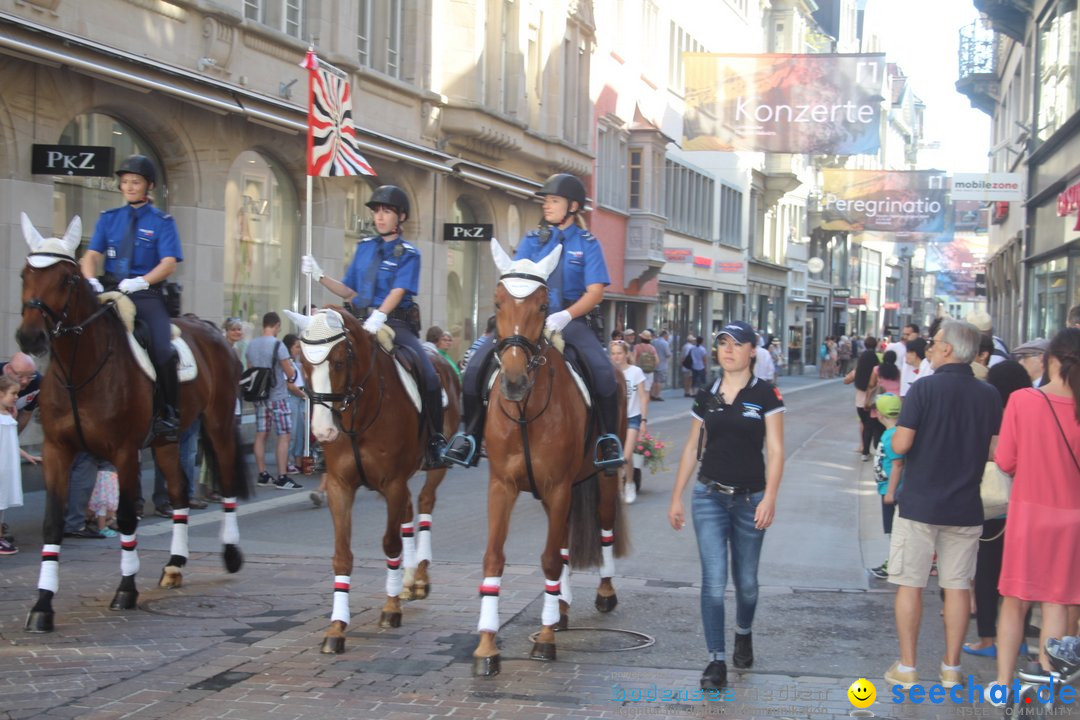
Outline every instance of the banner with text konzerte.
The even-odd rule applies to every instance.
[[[857,232],[866,230],[917,233],[938,233],[944,230],[948,205],[946,195],[946,173],[938,171],[890,171],[825,169],[824,174],[823,195],[821,199],[822,225],[824,229]]]
[[[745,150],[782,153],[847,155],[874,154],[879,151],[885,58],[884,54],[783,54],[735,55],[700,53],[684,53],[685,102],[683,150]]]

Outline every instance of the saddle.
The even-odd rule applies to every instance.
[[[148,349],[150,345],[148,328],[144,322],[136,318],[134,303],[123,293],[113,291],[99,295],[100,303],[113,302],[112,309],[124,325],[130,348],[140,368],[149,379],[156,383],[157,375],[149,356]],[[198,370],[193,353],[184,339],[178,326],[171,324],[171,344],[178,361],[178,378],[181,383],[193,381],[197,376]]]
[[[395,332],[392,327],[384,324],[376,334],[376,339],[381,350],[391,356],[395,360],[394,365],[402,384],[418,413],[423,413],[423,408],[420,390],[422,379],[418,360],[408,348],[394,345]],[[442,395],[442,405],[444,409],[448,406],[448,398],[444,389]]]

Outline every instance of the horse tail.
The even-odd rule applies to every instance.
[[[243,442],[239,429],[234,426],[233,478],[232,492],[238,499],[245,500],[252,496],[252,489],[248,469],[243,452]],[[223,474],[219,458],[211,441],[205,421],[200,427],[200,434],[211,481],[213,485],[225,491],[222,481]]]
[[[600,530],[597,512],[599,501],[599,486],[597,475],[593,474],[584,480],[573,485],[571,493],[569,528],[569,542],[571,569],[581,569],[599,567],[602,563]]]

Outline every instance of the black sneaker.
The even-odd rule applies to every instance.
[[[712,661],[707,666],[700,680],[700,687],[704,690],[717,690],[721,689],[726,685],[727,677],[727,669],[725,661]]]
[[[274,485],[277,489],[284,490],[294,490],[303,489],[302,485],[294,481],[286,475],[281,475]]]
[[[741,669],[750,668],[753,664],[754,659],[753,654],[752,637],[752,633],[740,634],[736,633],[734,640],[733,664],[737,668]]]
[[[875,578],[884,580],[888,578],[888,561],[886,561],[881,565],[869,570],[870,574]]]
[[[271,475],[267,472],[263,471],[264,472],[260,472],[256,484],[259,486],[266,487],[275,483]]]

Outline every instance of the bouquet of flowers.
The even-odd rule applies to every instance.
[[[666,468],[663,462],[667,452],[665,443],[660,440],[648,432],[644,432],[638,436],[634,450],[634,454],[641,456],[645,466],[654,474]]]

